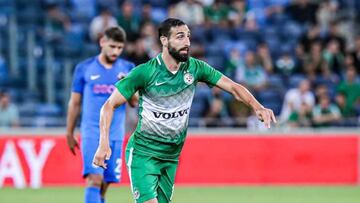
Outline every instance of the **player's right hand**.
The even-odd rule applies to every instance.
[[[105,162],[105,160],[109,160],[111,156],[111,147],[110,149],[109,145],[103,145],[99,144],[99,147],[98,147],[93,159],[93,166],[97,167],[101,167],[105,169],[107,168],[107,166]]]
[[[72,134],[67,134],[67,136],[66,137],[68,146],[73,155],[77,155],[76,154],[75,148],[78,148],[79,150],[79,145],[77,139],[76,141],[76,137]]]

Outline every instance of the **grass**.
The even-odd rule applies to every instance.
[[[183,187],[179,186],[175,188],[173,203],[360,203],[360,187],[351,186],[325,187],[274,187],[270,186],[230,187]],[[0,189],[0,203],[83,203],[83,193],[84,189],[79,187],[50,187],[39,189],[23,189],[19,190],[11,188],[4,188]],[[133,203],[130,193],[129,187],[114,187],[109,190],[107,198],[107,203]]]

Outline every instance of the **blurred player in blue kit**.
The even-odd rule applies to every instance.
[[[91,163],[99,143],[99,120],[100,110],[102,106],[111,94],[115,88],[114,84],[125,76],[135,65],[131,62],[118,58],[121,54],[124,48],[126,40],[126,35],[123,29],[119,27],[113,27],[106,30],[103,37],[99,41],[101,51],[99,55],[89,58],[78,64],[75,69],[73,77],[72,90],[68,106],[67,119],[67,143],[72,153],[76,155],[75,148],[79,148],[79,145],[74,134],[77,120],[82,111],[81,128],[81,148],[83,163],[83,176],[86,180],[87,186],[85,192],[85,203],[103,203],[107,189],[110,183],[114,183],[119,182],[122,162],[121,157],[122,148],[125,130],[125,105],[121,105],[116,111],[114,118],[111,124],[110,134],[112,157],[106,162],[107,168],[94,167]],[[130,106],[135,106],[137,102],[136,96],[129,100]]]

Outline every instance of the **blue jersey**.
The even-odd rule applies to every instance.
[[[72,92],[80,93],[82,96],[82,108],[81,131],[82,137],[99,139],[99,122],[100,110],[102,106],[115,89],[114,85],[120,78],[128,73],[134,66],[134,64],[128,61],[119,58],[113,65],[111,69],[106,69],[100,62],[98,58],[100,56],[95,56],[84,61],[77,65],[74,72],[72,87]],[[110,140],[123,140],[125,129],[125,104],[115,110],[110,129]]]

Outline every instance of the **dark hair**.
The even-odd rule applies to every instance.
[[[159,39],[162,36],[169,37],[170,35],[170,31],[172,27],[183,26],[181,25],[186,25],[182,20],[174,18],[169,18],[167,19],[161,23],[158,29]]]
[[[123,28],[119,27],[111,27],[107,29],[106,29],[104,33],[104,36],[117,42],[124,42],[122,43],[126,42],[126,33]]]

